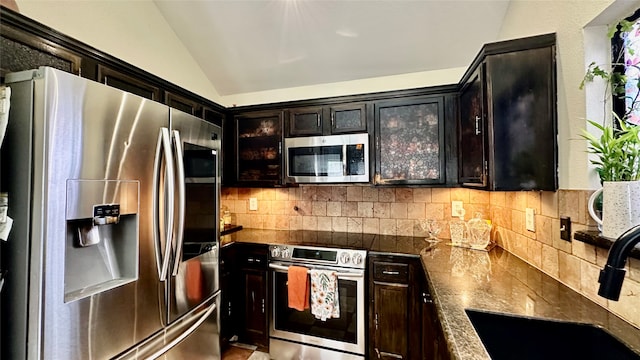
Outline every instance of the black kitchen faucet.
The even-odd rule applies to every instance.
[[[640,224],[628,230],[619,237],[612,245],[609,251],[607,262],[604,268],[601,270],[598,281],[600,284],[598,295],[618,302],[622,285],[626,271],[625,266],[626,260],[634,246],[640,242]]]

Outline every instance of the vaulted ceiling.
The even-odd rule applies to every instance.
[[[154,0],[157,7],[221,96],[402,74],[468,66],[484,43],[496,41],[509,4],[507,0],[242,0]]]

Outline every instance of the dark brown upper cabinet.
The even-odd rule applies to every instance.
[[[226,117],[224,113],[220,111],[217,111],[209,107],[205,106],[201,107],[201,112],[198,116],[209,122],[222,127],[224,122],[225,117]]]
[[[307,107],[288,109],[287,134],[289,136],[314,136],[323,134],[323,110],[322,106],[313,106]]]
[[[12,11],[2,7],[2,22],[0,22],[0,81],[7,73],[34,69],[44,65],[75,74],[80,75],[82,66],[82,56],[74,51],[65,48],[54,42],[32,32],[27,32],[10,25]]]
[[[160,95],[160,88],[142,80],[138,77],[132,76],[120,71],[107,67],[101,64],[98,64],[98,70],[97,74],[99,82],[137,95],[155,101],[159,101]]]
[[[459,111],[460,116],[458,145],[459,155],[459,179],[463,186],[491,190],[511,191],[524,190],[539,190],[554,191],[558,189],[557,168],[557,134],[555,34],[548,34],[485,45],[463,77],[460,84]]]
[[[234,116],[234,133],[235,155],[231,158],[235,159],[235,181],[228,182],[240,186],[278,186],[283,184],[283,162],[282,149],[284,112],[280,110],[265,110],[239,113]]]
[[[292,108],[287,111],[287,128],[286,136],[290,137],[330,135],[348,133],[363,132],[367,131],[366,103],[347,103],[341,104],[318,106],[311,106],[296,108]]]
[[[167,105],[171,107],[182,111],[191,115],[200,117],[201,113],[201,105],[196,101],[192,99],[167,91],[165,91],[164,102]]]
[[[374,184],[379,185],[414,185],[445,184],[445,97],[438,95],[380,101],[375,103],[375,161]]]

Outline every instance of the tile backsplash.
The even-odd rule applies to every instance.
[[[361,185],[303,185],[295,188],[222,188],[221,205],[232,213],[232,223],[249,228],[285,230],[309,230],[411,236],[426,236],[419,223],[420,219],[433,218],[442,221],[443,227],[440,237],[449,239],[448,221],[452,220],[451,201],[462,200],[466,214],[465,219],[469,219],[478,211],[493,222],[492,237],[500,246],[640,328],[640,260],[630,258],[628,274],[623,285],[620,301],[609,301],[597,295],[599,272],[606,262],[607,250],[575,240],[565,241],[560,238],[560,216],[571,218],[572,232],[596,228],[587,211],[587,199],[593,191],[573,190],[560,190],[556,192],[494,192],[457,188],[374,187]],[[532,208],[535,213],[535,232],[527,230],[525,224],[525,208]],[[249,210],[249,198],[257,198],[258,210]]]

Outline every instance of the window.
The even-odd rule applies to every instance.
[[[612,89],[614,99],[613,100],[614,111],[622,118],[626,118],[627,122],[640,126],[640,95],[639,91],[640,87],[640,8],[633,15],[625,20],[631,22],[631,30],[625,32],[619,31],[612,37],[612,58],[615,65],[615,72],[626,75],[626,81],[624,87],[617,88]]]

